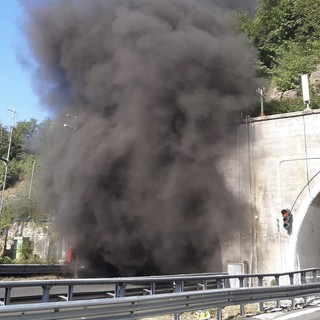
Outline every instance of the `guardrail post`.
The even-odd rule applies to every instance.
[[[115,297],[124,297],[125,295],[125,289],[126,285],[123,283],[117,283],[115,289]]]
[[[294,283],[294,274],[289,274],[290,285],[293,285]]]
[[[224,288],[230,288],[230,280],[228,277],[227,279],[223,279],[222,283]]]
[[[278,286],[279,286],[279,278],[280,276],[279,275],[275,275],[275,285]],[[276,300],[276,307],[279,308],[280,308],[280,300]]]
[[[222,307],[218,306],[217,309],[217,320],[222,320]],[[222,288],[222,284],[221,279],[216,279],[217,285],[217,289],[221,289]]]
[[[173,288],[175,293],[182,292],[183,292],[183,290],[184,282],[182,281],[177,281],[173,283]],[[174,318],[172,319],[176,320],[179,320],[180,318],[180,314],[174,314]]]
[[[301,272],[301,284],[305,284],[307,283],[306,278],[306,272],[302,271],[304,272]],[[305,296],[303,297],[304,303],[305,305],[307,302],[307,297]]]
[[[263,286],[263,276],[258,276],[258,286],[261,287]],[[261,313],[264,309],[264,304],[263,302],[259,302],[259,310]]]
[[[239,281],[239,284],[240,288],[244,287],[244,277],[238,277]],[[244,314],[244,305],[242,304],[240,304],[240,315],[243,316]]]
[[[152,296],[154,293],[155,295],[155,282],[152,282],[150,286]]]
[[[52,287],[52,285],[46,285],[42,286],[43,291],[42,298],[42,302],[48,302],[49,300],[50,291]]]
[[[290,285],[293,285],[294,283],[294,274],[289,274],[289,277]],[[291,299],[291,308],[293,309],[295,305],[295,299],[293,299],[295,298]]]
[[[143,295],[147,294],[148,295],[154,295],[155,293],[155,282],[151,282],[150,285],[150,289],[143,289]]]
[[[10,303],[10,299],[11,291],[12,288],[5,288],[4,302],[3,300],[4,305],[8,305]]]
[[[306,278],[306,272],[301,272],[301,284],[305,284],[307,283]],[[305,296],[303,297],[304,301],[304,304],[308,303],[307,302],[307,297]]]
[[[316,283],[317,281],[317,270],[313,270],[312,272],[313,276],[313,283]]]
[[[215,319],[219,320],[222,320],[222,307],[217,307],[217,318]]]
[[[71,301],[73,298],[73,290],[74,286],[73,285],[69,285],[68,288],[67,301]]]

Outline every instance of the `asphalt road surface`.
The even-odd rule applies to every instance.
[[[320,306],[308,306],[303,309],[296,310],[284,313],[284,312],[279,313],[275,314],[264,314],[250,318],[250,319],[259,320],[303,320],[319,320],[320,318]]]

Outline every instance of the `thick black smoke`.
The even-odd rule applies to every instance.
[[[42,171],[41,201],[44,208],[55,208],[60,232],[70,235],[92,265],[104,268],[105,273],[121,275],[213,271],[219,271],[221,264],[219,234],[231,235],[246,222],[247,211],[237,210],[239,203],[227,189],[221,170],[221,155],[226,152],[232,153],[235,135],[233,123],[255,92],[251,85],[254,57],[246,40],[237,34],[232,14],[218,4],[224,1],[194,0],[56,0],[25,5],[28,16],[25,31],[37,65],[34,75],[37,90],[43,102],[58,115],[71,114],[77,116],[76,121],[65,117],[64,121],[77,129],[61,128],[59,137]]]

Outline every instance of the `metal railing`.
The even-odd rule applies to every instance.
[[[167,314],[175,314],[175,319],[179,319],[179,313],[196,309],[217,307],[217,319],[221,319],[221,310],[223,306],[236,304],[240,305],[240,311],[243,315],[244,304],[258,302],[262,311],[264,301],[277,301],[277,305],[280,305],[280,300],[298,297],[305,297],[320,293],[320,285],[317,281],[320,269],[314,268],[282,273],[225,275],[208,273],[204,274],[138,277],[91,279],[78,279],[23,281],[14,281],[0,282],[0,288],[4,289],[3,302],[4,306],[0,307],[0,318],[10,319],[11,313],[15,313],[23,319],[72,319],[73,313],[83,311],[85,315],[91,308],[101,313],[101,319],[137,319],[144,316]],[[12,288],[37,287],[42,289],[42,303],[38,304],[9,306]],[[101,290],[105,292],[105,299],[77,301],[73,293],[76,287],[83,287],[87,285],[99,286]],[[64,287],[65,302],[50,302],[52,287]],[[31,316],[27,317],[34,308],[48,314],[43,314],[38,318]],[[126,297],[128,289],[133,287],[138,290],[135,297]],[[240,288],[229,288],[231,279],[238,279]],[[57,310],[51,318],[49,313]],[[130,318],[126,312],[127,307],[130,312]],[[70,313],[70,307],[75,309]],[[3,317],[4,313],[8,317]],[[271,281],[274,285],[270,286]],[[268,286],[264,286],[267,282]]]
[[[99,299],[80,301],[58,302],[11,306],[2,306],[0,314],[0,319],[13,320],[13,319],[28,320],[33,320],[84,319],[111,319],[115,320],[136,319],[167,314],[177,314],[189,311],[201,309],[207,309],[215,307],[220,308],[224,306],[244,304],[277,299],[291,299],[295,297],[314,295],[320,293],[320,283],[299,285],[246,288],[194,291],[188,292],[142,296],[128,297],[109,299]]]
[[[36,275],[45,274],[70,274],[73,272],[72,271],[69,265],[65,264],[55,264],[51,265],[39,264],[0,264],[0,275],[31,275],[38,274]]]

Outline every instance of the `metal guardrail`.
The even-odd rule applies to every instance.
[[[223,277],[227,276],[226,272],[221,274],[213,273],[206,273],[204,274],[180,275],[156,276],[134,277],[112,278],[78,279],[37,280],[21,281],[0,281],[0,289],[4,289],[3,304],[6,305],[10,304],[12,289],[23,288],[33,288],[37,287],[42,289],[42,302],[48,302],[50,297],[50,292],[53,287],[58,287],[65,291],[61,293],[65,298],[66,301],[74,300],[74,290],[76,288],[81,290],[81,287],[99,285],[100,287],[100,291],[102,291],[104,285],[106,294],[110,297],[125,297],[127,292],[126,289],[131,286],[141,286],[141,295],[146,294],[157,294],[165,289],[169,292],[180,292],[188,290],[192,290],[213,288],[222,288]],[[113,286],[113,290],[109,288]]]
[[[221,306],[236,304],[240,304],[240,313],[244,314],[244,304],[248,303],[259,302],[260,310],[263,310],[263,301],[274,300],[280,305],[280,299],[286,299],[290,297],[305,296],[320,292],[320,284],[316,283],[320,268],[313,268],[283,273],[253,274],[243,274],[235,275],[206,273],[202,274],[162,276],[136,277],[92,279],[77,279],[22,281],[12,281],[0,282],[0,288],[4,289],[3,303],[5,306],[0,307],[0,316],[6,310],[28,310],[26,305],[9,306],[12,288],[33,287],[42,288],[42,303],[37,308],[47,308],[55,303],[59,311],[59,302],[53,302],[48,303],[51,289],[56,286],[65,286],[65,301],[62,305],[84,308],[80,301],[75,301],[73,292],[75,287],[89,285],[108,286],[108,298],[101,300],[91,300],[86,302],[90,305],[91,301],[96,301],[100,305],[101,301],[105,304],[115,303],[111,309],[117,309],[120,299],[124,303],[128,298],[126,289],[130,286],[142,286],[141,296],[130,297],[132,303],[131,310],[134,314],[143,312],[134,308],[139,301],[145,301],[143,294],[148,294],[150,299],[148,303],[153,305],[158,303],[158,299],[165,299],[164,305],[157,306],[157,314],[170,313],[175,313],[175,319],[179,319],[178,313],[193,310],[188,307],[201,308],[218,306],[216,318],[221,319]],[[188,302],[184,301],[180,310],[174,304],[166,310],[167,300],[175,301],[177,296],[183,300],[187,298]],[[231,279],[238,279],[240,289],[228,289]],[[165,284],[168,285],[172,293],[167,293],[163,296],[163,291],[157,289]],[[198,304],[191,305],[190,300],[194,296],[201,297]],[[208,295],[217,298],[207,305],[203,303]],[[266,279],[273,280],[274,286],[264,287]],[[107,319],[108,314],[112,313],[109,309],[100,312],[108,312],[100,319]],[[55,313],[54,317],[42,318],[40,319],[58,319]],[[114,316],[109,319],[128,319]],[[114,287],[112,295],[110,293],[110,285]],[[279,284],[287,281],[289,286]],[[101,307],[93,305],[92,309]],[[214,286],[215,290],[207,290]],[[312,286],[306,282],[313,282]],[[29,308],[37,306],[32,304]],[[239,298],[242,294],[243,301]],[[153,308],[150,312],[156,312]],[[233,297],[238,297],[235,301]]]
[[[0,275],[30,275],[39,274],[37,275],[44,274],[71,274],[72,272],[69,265],[65,264],[55,264],[51,265],[37,264],[0,264]]]
[[[291,299],[297,297],[314,295],[320,293],[320,282],[315,284],[246,288],[210,290],[143,296],[117,298],[111,299],[100,299],[81,301],[58,302],[34,304],[29,305],[7,306],[1,306],[0,319],[12,320],[16,319],[25,320],[55,320],[62,319],[66,320],[79,319],[111,319],[115,320],[136,319],[166,314],[177,314],[194,310],[243,304],[279,299]]]

